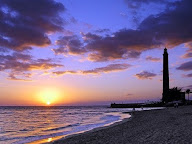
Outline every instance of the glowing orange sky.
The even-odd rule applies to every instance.
[[[92,1],[88,0],[78,1],[74,0],[68,1],[57,0],[47,1],[24,1],[17,3],[17,0],[8,2],[10,1],[0,1],[0,101],[0,105],[48,105],[76,105],[109,104],[112,102],[135,102],[151,100],[160,100],[162,96],[162,57],[164,46],[168,48],[169,57],[170,79],[170,87],[181,87],[185,90],[192,87],[191,83],[192,73],[192,32],[191,34],[192,16],[191,1],[179,1],[179,4],[174,2],[179,0],[167,1],[156,1],[122,0],[118,1],[114,0],[98,0]]]

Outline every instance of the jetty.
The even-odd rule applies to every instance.
[[[151,103],[133,103],[121,104],[111,103],[111,106],[109,107],[114,108],[136,108],[151,107],[162,107],[166,105],[161,102],[153,102]]]

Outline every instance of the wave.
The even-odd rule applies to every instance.
[[[121,115],[126,115],[122,114],[122,110],[111,109],[104,107],[70,107],[52,108],[47,109],[39,107],[29,107],[31,108],[25,107],[23,109],[20,107],[16,109],[6,109],[5,111],[2,109],[1,113],[13,113],[11,117],[7,115],[0,118],[1,124],[0,122],[0,127],[2,127],[4,133],[1,133],[0,139],[0,143],[3,142],[7,144],[12,143],[18,144],[23,143],[35,142],[40,140],[44,140],[50,138],[63,137],[77,133],[79,133],[90,130],[95,128],[100,127],[111,124],[115,122],[123,119]],[[13,132],[4,131],[6,130],[13,130]],[[9,122],[6,120],[9,119]]]
[[[78,126],[81,124],[79,123],[75,123],[77,124],[71,124],[66,126],[54,128],[45,130],[42,131],[54,131],[63,129],[71,127]]]

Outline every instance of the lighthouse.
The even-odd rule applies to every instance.
[[[163,88],[162,101],[165,102],[166,102],[167,98],[168,98],[169,90],[169,73],[168,58],[168,53],[166,48],[164,49],[163,60]]]

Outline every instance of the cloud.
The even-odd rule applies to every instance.
[[[137,30],[130,30],[124,29],[120,31],[113,34],[115,35],[106,37],[103,38],[98,40],[90,41],[86,46],[86,47],[90,53],[91,52],[88,56],[88,59],[92,61],[107,61],[119,59],[136,58],[138,58],[140,55],[142,50],[144,50],[151,47],[150,46],[148,43],[149,39],[144,33]],[[152,43],[151,40],[150,43]],[[154,43],[155,45],[155,40]]]
[[[99,40],[103,37],[100,36],[92,33],[83,34],[85,33],[81,32],[82,37],[83,35],[83,39],[86,43],[86,41]]]
[[[20,76],[26,79],[26,78],[30,78],[31,74],[30,72],[34,70],[47,70],[58,67],[62,67],[63,65],[55,63],[54,62],[53,60],[49,59],[38,59],[34,60],[31,55],[24,54],[15,52],[11,55],[0,55],[0,71],[8,71],[9,75],[9,79],[14,80],[23,80],[25,79],[20,79],[15,76]]]
[[[64,22],[60,16],[59,17],[59,13],[65,11],[65,7],[60,3],[56,2],[52,0],[42,0],[34,1],[28,0],[30,1],[22,0],[1,0],[0,3],[0,44],[1,47],[18,51],[22,51],[27,49],[31,49],[32,46],[37,46],[42,47],[47,46],[51,44],[51,42],[48,36],[49,33],[57,32],[58,31],[62,31]]]
[[[127,64],[112,64],[108,65],[104,67],[97,68],[90,70],[80,71],[84,74],[96,74],[107,73],[121,71],[125,70],[131,67],[131,65]]]
[[[175,69],[179,70],[188,71],[192,70],[192,61],[187,61],[189,62],[186,62],[182,64],[178,67]]]
[[[131,96],[135,94],[128,93],[128,94],[125,95],[127,96]]]
[[[192,73],[184,75],[184,77],[192,77]]]
[[[149,56],[147,56],[146,59],[147,61],[158,62],[162,59],[160,58],[156,58]]]
[[[192,51],[192,42],[187,42],[189,43],[185,43],[185,47],[189,48],[188,51]]]
[[[51,72],[54,74],[58,76],[60,76],[66,74],[78,74],[78,72],[76,71],[54,71],[56,72]]]
[[[142,20],[146,18],[149,14],[151,14],[155,15],[160,13],[167,9],[174,9],[175,6],[174,5],[177,1],[181,1],[179,0],[124,0],[126,4],[128,7],[128,11],[129,11],[133,14],[128,16],[131,17],[132,17],[132,21],[134,25],[138,26]],[[149,10],[150,8],[150,12]]]
[[[127,54],[133,51],[138,52],[138,54],[149,49],[157,48],[165,45],[169,47],[173,47],[186,42],[192,41],[192,33],[190,32],[192,23],[192,21],[190,18],[192,15],[192,10],[190,6],[192,3],[192,1],[188,0],[185,0],[174,4],[175,9],[171,10],[167,9],[167,10],[157,15],[152,15],[143,20],[136,30],[124,29],[118,32],[114,33],[114,37],[106,37],[101,40],[97,40],[88,44],[88,48],[96,51],[96,53],[92,56],[97,57],[94,55],[99,55],[107,59],[111,59],[110,57],[116,59],[123,58],[127,58],[131,57]],[[115,52],[119,55],[114,55]]]
[[[192,10],[190,6],[192,5],[192,0],[185,0],[169,3],[170,8],[165,9],[165,11],[160,13],[156,15],[151,15],[146,18],[138,25],[137,29],[122,29],[109,35],[101,36],[97,35],[93,33],[84,34],[85,39],[79,38],[81,37],[76,37],[74,44],[78,42],[78,46],[74,48],[75,50],[74,52],[70,50],[70,45],[64,44],[68,49],[59,47],[61,48],[54,50],[57,51],[64,51],[64,53],[74,54],[79,55],[87,53],[88,60],[97,62],[118,60],[121,59],[135,58],[139,58],[140,54],[145,51],[152,49],[164,47],[165,46],[169,48],[175,47],[175,46],[192,41],[192,18],[191,20],[192,14]],[[146,1],[151,3],[151,0]],[[161,2],[160,0],[156,2]]]
[[[51,72],[54,74],[58,76],[60,76],[66,74],[94,74],[109,73],[114,72],[121,71],[125,70],[131,67],[131,65],[127,64],[111,64],[103,67],[95,68],[91,70],[87,70],[71,71],[59,71]]]
[[[149,72],[145,71],[143,71],[139,73],[134,76],[137,77],[137,78],[142,80],[146,79],[150,79],[150,80],[157,75],[154,73]]]
[[[144,4],[154,3],[159,4],[167,4],[171,2],[170,0],[154,0],[156,1],[152,0],[124,0],[127,4],[128,7],[132,9],[138,9],[139,8]]]
[[[106,33],[110,32],[110,29],[99,29],[94,31],[97,33]]]
[[[188,52],[181,57],[183,58],[191,58],[192,56],[192,52]]]
[[[65,29],[64,28],[63,33],[65,36],[70,36],[74,35],[74,32],[73,32],[69,30]]]
[[[7,79],[10,80],[24,81],[33,81],[31,80],[19,78],[16,77],[14,73],[10,73]],[[31,74],[26,74],[26,76],[24,72],[23,74],[25,75],[25,78],[27,78],[31,77]]]
[[[75,24],[78,23],[78,20],[73,17],[72,18],[71,16],[70,21]]]
[[[6,70],[10,69],[14,71],[21,72],[19,71],[24,71],[39,70],[44,70],[51,69],[56,67],[60,67],[64,65],[62,65],[53,63],[44,63],[35,61],[27,63],[15,61],[7,61],[3,63],[3,65],[1,64],[0,70]]]
[[[29,55],[16,52],[15,52],[11,55],[0,55],[0,60],[1,62],[8,61],[18,61],[16,60],[21,61],[29,61],[33,58],[31,57],[33,56]]]
[[[86,50],[83,46],[83,44],[80,40],[76,35],[72,35],[74,36],[68,36],[60,37],[60,39],[56,41],[56,44],[60,47],[56,49],[51,49],[53,50],[55,54],[69,54],[74,55],[83,54],[87,51]]]
[[[191,58],[192,56],[192,42],[187,42],[186,44],[185,42],[185,47],[188,48],[185,54],[180,57],[185,58]]]

